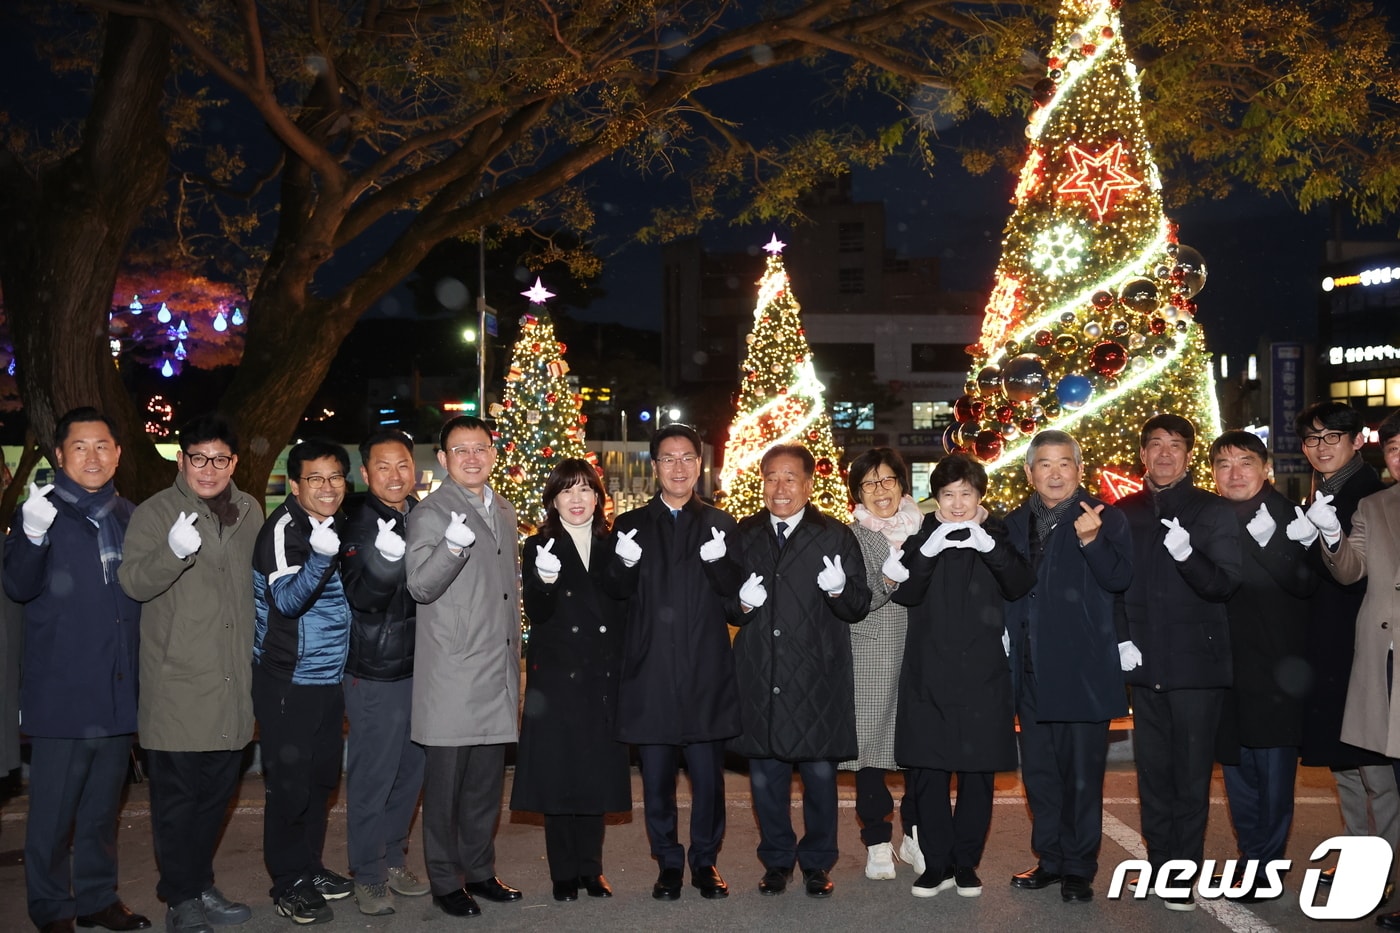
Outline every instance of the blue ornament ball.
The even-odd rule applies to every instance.
[[[1076,410],[1082,407],[1090,400],[1093,390],[1092,384],[1087,377],[1076,374],[1070,374],[1061,378],[1056,386],[1056,396],[1062,407],[1071,410]]]

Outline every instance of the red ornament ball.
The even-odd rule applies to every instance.
[[[815,441],[819,440],[820,435],[818,431],[814,430],[809,431],[807,436],[809,441]]]
[[[562,342],[558,342],[558,350],[561,355],[565,353],[567,349],[567,345]]]
[[[1092,349],[1090,359],[1090,367],[1101,376],[1112,376],[1122,371],[1127,365],[1127,352],[1121,344],[1113,341],[1105,341],[1098,344]]]
[[[509,409],[514,407],[514,401],[510,399],[507,399],[502,403],[504,408]]]
[[[1023,433],[1029,434],[1035,432],[1037,425],[1037,420],[1033,417],[1025,417],[1019,421],[1018,426]]]
[[[1087,43],[1082,46],[1081,50],[1085,56],[1091,56],[1096,53],[1097,48],[1095,44],[1091,43]]]
[[[513,452],[516,446],[513,441],[505,442],[504,449],[507,452]]]
[[[823,477],[829,476],[833,473],[834,465],[830,459],[824,457],[816,460],[816,472]]]
[[[989,463],[995,461],[1002,453],[1003,439],[999,431],[985,430],[978,433],[973,443],[973,450],[978,459]]]
[[[1034,341],[1037,346],[1046,347],[1052,343],[1054,338],[1053,334],[1047,330],[1039,330],[1034,337]]]
[[[994,412],[995,419],[1000,423],[1008,423],[1012,422],[1015,416],[1015,407],[1009,404],[1005,404],[997,407]]]
[[[551,446],[546,446],[539,452],[542,456],[547,458],[553,456],[553,450]]]
[[[1114,31],[1110,26],[1106,26],[1101,29],[1100,34],[1103,39],[1110,39],[1114,36]]]
[[[1149,323],[1149,328],[1153,335],[1160,335],[1165,333],[1167,325],[1166,321],[1159,317],[1153,317]]]
[[[588,420],[588,416],[585,414],[579,414],[579,424],[586,424]]]
[[[532,352],[537,353],[541,351],[541,343],[532,343],[531,348]]]
[[[965,423],[978,421],[984,414],[986,407],[985,401],[970,394],[964,394],[955,401],[953,407],[954,418],[957,422]]]
[[[550,404],[552,404],[556,402],[558,398],[557,394],[553,392],[550,392],[545,394],[545,401]]]

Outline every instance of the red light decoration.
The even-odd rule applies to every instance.
[[[1110,210],[1115,193],[1131,191],[1142,185],[1142,181],[1125,171],[1122,164],[1126,154],[1120,142],[1116,142],[1102,153],[1095,155],[1076,145],[1069,146],[1067,151],[1073,167],[1072,173],[1056,189],[1063,195],[1084,195],[1093,207],[1100,222]]]
[[[1143,487],[1143,481],[1139,478],[1130,476],[1111,469],[1105,468],[1100,470],[1099,481],[1099,498],[1111,504],[1133,493],[1140,491]]]

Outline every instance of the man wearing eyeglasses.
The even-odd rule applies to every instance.
[[[209,414],[194,419],[180,428],[174,485],[144,501],[132,515],[118,578],[127,595],[143,604],[138,727],[150,778],[153,837],[158,866],[157,895],[168,904],[166,928],[171,933],[199,933],[214,925],[239,924],[252,917],[248,905],[227,900],[214,885],[213,857],[228,803],[236,793],[244,749],[253,737],[250,658],[254,636],[254,596],[249,567],[264,514],[256,501],[233,483],[239,438],[223,415]]]
[[[351,614],[339,572],[340,543],[336,523],[345,494],[349,458],[345,448],[333,443],[311,439],[293,447],[286,463],[291,495],[269,516],[258,535],[253,560],[256,624],[253,652],[252,699],[259,730],[265,788],[264,859],[273,883],[271,893],[278,913],[301,925],[333,919],[327,900],[348,897],[354,888],[351,880],[327,869],[322,860],[330,796],[338,786],[343,746],[344,695],[341,682],[349,647]]]
[[[476,417],[460,416],[447,420],[440,432],[437,458],[448,477],[410,513],[405,565],[408,591],[417,603],[411,738],[426,748],[422,816],[425,862],[434,903],[450,917],[479,915],[477,896],[495,902],[520,901],[522,893],[496,878],[494,836],[500,817],[506,745],[517,742],[520,680],[520,601],[516,511],[487,485],[497,455],[489,427]]]
[[[1304,706],[1301,755],[1303,766],[1327,766],[1333,773],[1346,834],[1351,835],[1380,835],[1395,847],[1400,841],[1400,794],[1390,760],[1380,753],[1341,742],[1341,729],[1353,663],[1356,620],[1367,591],[1366,578],[1347,584],[1337,582],[1324,566],[1318,529],[1307,519],[1331,510],[1342,534],[1351,535],[1353,515],[1362,499],[1383,489],[1378,473],[1359,455],[1364,442],[1362,413],[1341,402],[1316,403],[1298,415],[1294,426],[1313,471],[1313,494],[1306,512],[1296,507],[1297,518],[1286,527],[1287,536],[1305,546],[1319,583],[1308,608],[1305,655],[1311,665],[1312,687]],[[1320,880],[1331,883],[1330,870]]]
[[[605,586],[612,596],[628,600],[623,664],[618,693],[617,738],[637,745],[641,766],[646,829],[659,874],[652,893],[657,900],[677,900],[681,894],[687,849],[679,842],[676,785],[679,763],[684,759],[691,786],[689,865],[692,885],[707,899],[725,898],[729,891],[715,865],[726,827],[723,775],[724,742],[741,731],[735,675],[723,601],[736,595],[743,580],[739,565],[728,556],[725,538],[737,525],[730,515],[701,501],[694,492],[701,470],[701,438],[691,426],[672,423],[653,434],[649,450],[660,491],[646,505],[619,516],[614,529],[615,553],[606,570]]]

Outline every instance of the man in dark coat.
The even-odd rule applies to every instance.
[[[1082,488],[1082,454],[1077,440],[1062,431],[1041,431],[1027,447],[1025,473],[1033,489],[1029,499],[1006,517],[1010,541],[1034,566],[1037,583],[1030,593],[1008,605],[1007,619],[1017,691],[1023,781],[1032,816],[1032,846],[1039,864],[1012,877],[1013,887],[1035,890],[1059,883],[1064,901],[1091,900],[1102,833],[1102,802],[1110,719],[1128,713],[1122,668],[1140,662],[1135,646],[1116,630],[1115,604],[1132,580],[1132,542],[1126,519],[1119,511],[1094,498]]]
[[[725,898],[729,890],[715,867],[725,828],[723,769],[724,741],[740,733],[740,725],[733,659],[725,617],[725,601],[735,597],[742,579],[738,564],[727,555],[724,537],[736,527],[733,517],[701,501],[694,493],[701,466],[701,439],[692,427],[674,423],[659,430],[651,439],[651,455],[660,491],[647,505],[618,516],[603,585],[611,597],[628,600],[623,662],[619,686],[616,738],[637,745],[641,768],[646,825],[652,853],[660,867],[652,896],[666,901],[679,898],[687,854],[678,837],[678,813],[675,792],[679,763],[684,758],[692,790],[689,861],[692,883],[707,898]]]
[[[1260,438],[1246,431],[1228,431],[1216,439],[1208,452],[1217,489],[1233,505],[1241,529],[1242,583],[1228,604],[1234,682],[1226,694],[1220,722],[1218,755],[1222,763],[1231,819],[1242,859],[1257,860],[1260,868],[1270,860],[1283,858],[1293,813],[1294,787],[1302,722],[1302,701],[1309,680],[1304,652],[1308,600],[1318,584],[1302,547],[1285,532],[1296,518],[1294,505],[1268,481],[1268,451]]]
[[[849,527],[809,507],[815,464],[812,453],[799,445],[778,445],[766,451],[761,462],[765,508],[740,522],[737,532],[740,563],[748,577],[731,607],[731,621],[742,627],[734,642],[743,730],[731,748],[749,758],[751,790],[761,836],[757,855],[766,869],[758,890],[767,896],[784,892],[795,863],[802,868],[807,895],[827,897],[834,888],[828,874],[837,859],[836,764],[857,754],[852,663],[847,626],[865,618],[870,600],[862,552]],[[791,777],[796,766],[804,787],[804,838],[796,840],[791,817]]]
[[[1225,605],[1241,583],[1239,524],[1226,500],[1192,485],[1189,466],[1196,433],[1190,421],[1171,413],[1150,417],[1141,430],[1141,459],[1146,468],[1145,487],[1117,503],[1128,522],[1133,538],[1133,579],[1124,599],[1131,643],[1141,651],[1141,664],[1127,674],[1133,689],[1135,763],[1138,776],[1142,830],[1154,870],[1174,859],[1202,861],[1216,736],[1224,693],[1232,678],[1228,620]],[[1164,899],[1171,910],[1195,910],[1193,896]]]
[[[1400,792],[1390,760],[1379,753],[1341,742],[1340,734],[1353,661],[1356,620],[1368,586],[1365,578],[1350,584],[1339,584],[1323,565],[1317,532],[1310,522],[1298,527],[1296,539],[1306,547],[1318,585],[1310,602],[1304,654],[1311,666],[1312,687],[1304,705],[1301,756],[1302,765],[1330,767],[1334,777],[1346,834],[1350,835],[1379,835],[1395,846],[1400,842]],[[1360,500],[1384,488],[1378,474],[1360,455],[1365,424],[1362,414],[1344,403],[1330,402],[1315,403],[1298,415],[1294,426],[1313,471],[1313,501],[1325,500],[1335,512],[1344,534],[1351,534],[1353,516]],[[1331,869],[1321,877],[1324,883],[1331,883]],[[1295,536],[1294,525],[1288,526],[1289,537]]]
[[[22,731],[30,737],[29,809],[25,838],[25,876],[29,917],[43,933],[71,933],[75,923],[115,930],[146,929],[150,920],[129,910],[118,896],[116,827],[137,719],[137,685],[140,605],[121,590],[118,575],[132,504],[116,494],[113,482],[121,451],[112,423],[92,407],[67,412],[55,426],[54,483],[40,489],[31,483],[29,496],[14,516],[4,550],[3,590],[24,609],[24,646],[21,693]]]
[[[425,751],[410,739],[415,641],[416,605],[408,591],[404,559],[407,520],[415,500],[416,471],[412,438],[401,430],[387,427],[371,434],[360,446],[360,475],[369,490],[349,521],[341,561],[341,575],[352,616],[349,651],[343,684],[349,730],[346,742],[347,852],[355,899],[362,915],[383,915],[395,912],[390,892],[404,896],[422,896],[430,887],[406,866],[408,838],[423,782]]]

